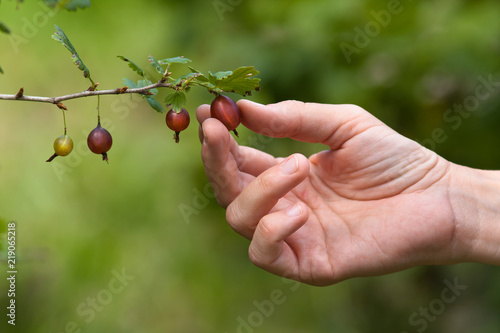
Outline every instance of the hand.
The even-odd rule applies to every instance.
[[[265,106],[241,99],[238,103],[242,114],[242,124],[253,131],[278,138],[288,137],[300,141],[325,144],[329,149],[307,158],[297,153],[285,158],[275,158],[263,152],[239,145],[219,121],[209,117],[209,105],[203,105],[198,108],[197,117],[202,126],[202,157],[207,176],[213,187],[219,204],[227,209],[227,221],[235,231],[250,239],[249,258],[258,266],[272,273],[315,285],[329,285],[352,277],[380,275],[424,264],[440,264],[458,262],[464,250],[456,244],[457,228],[449,195],[451,171],[456,166],[415,142],[402,136],[361,108],[351,105],[306,104],[295,100]]]

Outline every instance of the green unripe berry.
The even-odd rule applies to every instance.
[[[47,162],[51,162],[55,157],[60,156],[66,156],[70,154],[73,149],[73,142],[71,138],[67,135],[62,135],[55,140],[53,145],[55,153],[47,160]]]
[[[67,135],[63,135],[59,137],[54,141],[54,149],[55,153],[59,156],[66,156],[70,154],[73,149],[73,142],[71,138]]]

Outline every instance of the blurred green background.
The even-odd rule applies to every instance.
[[[76,145],[71,156],[56,159],[52,165],[44,162],[53,152],[52,141],[63,132],[61,114],[55,106],[36,103],[0,101],[0,233],[5,233],[7,221],[17,222],[17,326],[7,325],[6,308],[8,300],[5,261],[0,263],[0,332],[246,332],[397,332],[499,332],[500,274],[496,267],[468,264],[443,267],[421,267],[382,277],[355,279],[322,289],[289,282],[254,267],[247,258],[248,241],[235,234],[225,223],[225,213],[212,198],[201,163],[196,121],[181,136],[181,144],[175,144],[163,118],[144,102],[127,96],[104,96],[101,101],[102,117],[114,140],[109,166],[86,149],[86,134],[96,126],[95,98],[66,101],[68,130]],[[126,56],[146,68],[149,53],[158,59],[183,55],[193,60],[192,65],[202,71],[230,70],[249,64],[261,71],[262,91],[250,98],[263,104],[289,99],[326,103],[351,103],[360,105],[404,135],[425,144],[449,160],[477,168],[499,169],[500,86],[492,86],[488,98],[473,100],[483,77],[500,83],[500,3],[496,0],[401,1],[398,13],[379,23],[391,2],[351,0],[153,1],[118,1],[92,1],[92,7],[78,12],[60,11],[48,17],[37,1],[26,1],[15,11],[15,1],[1,2],[0,19],[12,29],[12,36],[0,35],[0,64],[6,73],[0,76],[0,92],[14,94],[23,86],[27,95],[55,96],[84,90],[90,85],[71,62],[68,51],[50,38],[55,23],[67,33],[102,90],[119,87],[123,77],[138,79],[116,55]],[[241,128],[240,143],[250,143],[280,157],[297,151],[308,155],[324,148],[283,139],[266,139]],[[446,288],[445,280],[469,287],[453,302],[440,307],[441,292]],[[187,107],[192,112],[199,104],[211,102],[211,96],[203,89],[192,89]],[[475,101],[464,114],[448,111],[456,105]],[[445,132],[445,142],[431,141],[436,128]],[[340,46],[349,44],[353,52],[347,58]],[[184,75],[186,68],[179,64],[172,70]],[[428,320],[419,312],[430,307]],[[6,258],[3,240],[2,259]],[[280,300],[271,306],[269,299]]]

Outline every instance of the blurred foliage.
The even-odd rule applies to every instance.
[[[115,138],[108,166],[86,148],[86,135],[95,125],[95,99],[88,98],[67,102],[68,133],[75,141],[75,152],[51,165],[43,161],[52,153],[52,143],[62,130],[60,112],[52,105],[0,101],[0,215],[17,223],[18,268],[16,332],[72,332],[76,327],[84,332],[370,332],[414,332],[423,327],[410,323],[409,316],[439,299],[447,279],[469,287],[427,325],[425,332],[499,332],[500,275],[496,267],[468,264],[440,267],[421,267],[383,277],[355,279],[322,289],[285,281],[253,266],[247,258],[248,241],[235,234],[225,223],[224,211],[213,201],[199,157],[198,128],[193,123],[177,146],[164,122],[164,116],[155,112],[142,100],[127,96],[107,96],[100,101],[103,124]],[[0,92],[14,94],[23,86],[27,95],[53,96],[85,90],[88,86],[62,49],[50,39],[55,23],[66,31],[102,89],[119,87],[130,71],[116,56],[123,53],[132,59],[146,59],[138,65],[146,69],[148,54],[166,58],[185,54],[201,72],[216,72],[250,64],[260,71],[262,90],[250,98],[263,104],[289,99],[327,103],[352,103],[362,106],[402,134],[423,143],[451,161],[473,167],[498,169],[500,165],[498,126],[500,122],[500,97],[498,86],[470,112],[458,112],[457,106],[471,101],[482,78],[500,82],[500,3],[496,0],[401,1],[402,10],[382,26],[348,62],[340,47],[341,43],[355,44],[357,31],[363,31],[390,2],[378,0],[315,0],[242,1],[236,6],[227,1],[122,1],[95,1],[86,10],[49,12],[38,2],[25,2],[18,11],[1,4],[2,20],[12,33],[0,35],[0,61],[5,73],[0,78]],[[281,156],[297,151],[309,155],[324,147],[258,136],[242,128],[240,141]],[[1,332],[12,332],[3,315],[7,302],[6,265],[0,265]],[[186,108],[191,111],[212,98],[204,89],[191,91]],[[118,293],[111,283],[123,270],[132,278]],[[259,310],[275,291],[282,294],[272,310]],[[443,129],[447,139],[439,143],[432,140],[434,130]],[[243,328],[242,320],[256,325]],[[96,298],[95,308],[87,302]]]

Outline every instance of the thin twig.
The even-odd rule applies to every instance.
[[[132,94],[148,95],[152,93],[148,91],[155,88],[166,88],[171,86],[171,83],[167,83],[159,81],[159,82],[143,87],[130,89],[119,88],[115,89],[107,90],[90,91],[88,90],[77,93],[61,96],[55,97],[51,97],[29,96],[25,95],[19,96],[19,93],[14,95],[0,94],[0,100],[8,100],[27,101],[47,103],[56,104],[60,104],[62,101],[91,96],[105,95]]]

